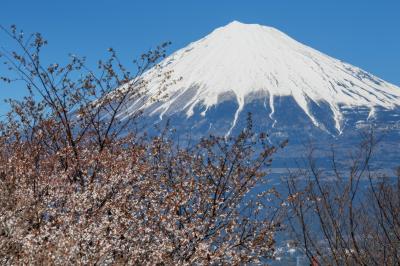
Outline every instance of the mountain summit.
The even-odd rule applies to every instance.
[[[198,116],[197,121],[202,118],[202,124],[206,123],[210,128],[214,127],[218,114],[215,109],[223,103],[231,102],[230,114],[223,110],[225,124],[224,129],[216,131],[228,135],[232,133],[247,105],[256,101],[258,105],[252,107],[253,113],[265,113],[261,122],[269,128],[274,128],[285,122],[285,117],[304,115],[304,120],[315,127],[331,134],[340,135],[349,120],[366,121],[374,119],[378,110],[398,110],[400,103],[400,88],[382,80],[359,68],[331,57],[296,41],[275,28],[253,24],[245,24],[235,21],[223,27],[218,28],[205,37],[172,54],[160,63],[162,72],[171,74],[172,80],[180,80],[165,88],[165,100],[142,107],[136,102],[120,116],[127,116],[132,111],[138,108],[144,109],[149,116],[156,117],[160,120],[177,114],[186,119]],[[143,78],[149,81],[149,93],[146,97],[159,90],[160,79],[158,70],[153,69],[144,74]],[[351,109],[365,114],[355,120],[345,116]],[[212,112],[213,122],[204,122]]]

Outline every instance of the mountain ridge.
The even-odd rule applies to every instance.
[[[300,43],[274,28],[255,24],[245,24],[234,21],[228,25],[216,29],[208,35],[175,52],[160,63],[160,68],[151,69],[141,77],[148,82],[149,91],[146,97],[156,94],[160,87],[162,76],[159,71],[170,74],[172,80],[178,80],[166,87],[159,102],[140,105],[140,99],[132,103],[130,107],[119,115],[122,120],[132,112],[142,108],[149,116],[158,116],[160,122],[165,116],[179,112],[184,113],[187,118],[192,117],[196,110],[204,117],[211,108],[226,100],[236,101],[237,107],[229,129],[225,133],[226,137],[231,134],[250,96],[259,95],[258,99],[264,98],[264,107],[269,109],[268,118],[272,128],[275,127],[276,98],[290,96],[314,126],[332,134],[342,134],[345,121],[343,109],[365,107],[369,109],[367,120],[374,118],[377,109],[393,110],[400,106],[400,88],[381,79],[357,67],[331,57]],[[324,125],[325,121],[318,118],[312,110],[314,105],[328,108],[334,123],[333,127]],[[335,128],[329,131],[325,128]]]

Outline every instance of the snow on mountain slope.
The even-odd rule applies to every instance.
[[[166,113],[184,112],[188,118],[194,114],[194,108],[199,105],[203,106],[204,110],[200,115],[205,116],[208,110],[225,99],[224,95],[229,95],[237,101],[238,106],[227,135],[231,133],[244,106],[251,94],[267,95],[268,99],[264,104],[269,107],[269,118],[274,121],[275,106],[274,101],[277,97],[286,96],[292,97],[304,113],[316,127],[320,127],[320,122],[310,109],[310,103],[329,105],[338,135],[343,130],[343,115],[342,108],[363,107],[369,108],[369,117],[373,117],[376,108],[393,109],[400,106],[400,88],[384,81],[358,68],[328,56],[298,42],[281,32],[273,28],[254,24],[245,24],[235,21],[225,26],[217,29],[205,37],[176,52],[161,62],[161,71],[165,73],[171,71],[171,80],[182,79],[168,86],[163,93],[167,96],[160,103],[141,106],[136,103],[132,103],[131,107],[122,114],[121,118],[140,108],[151,110],[151,115],[158,115],[161,120]],[[149,95],[156,94],[160,87],[160,74],[155,68],[144,74],[143,78],[149,81]]]

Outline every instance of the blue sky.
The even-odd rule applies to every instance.
[[[225,0],[205,0],[201,1],[165,0],[152,1],[96,0],[42,1],[1,0],[0,25],[7,26],[14,24],[28,32],[41,32],[49,41],[49,46],[46,52],[48,58],[55,62],[64,61],[68,53],[83,55],[93,62],[105,55],[108,47],[114,47],[122,58],[133,59],[138,55],[164,41],[171,41],[170,53],[206,35],[215,28],[236,20],[247,23],[257,23],[275,27],[301,42],[339,59],[360,67],[396,85],[400,85],[400,0],[337,0],[333,1],[309,0],[305,1],[283,0],[276,1],[262,0],[245,1]],[[0,100],[10,97],[21,97],[25,91],[21,87],[0,85]],[[4,35],[0,34],[0,46],[10,47]],[[0,114],[8,109],[1,100],[0,105]]]

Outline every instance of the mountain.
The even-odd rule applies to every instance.
[[[255,24],[245,24],[235,21],[225,26],[218,28],[205,37],[177,51],[161,62],[159,66],[145,73],[142,78],[148,82],[149,90],[142,98],[149,98],[161,91],[162,97],[160,101],[143,104],[142,100],[132,101],[128,108],[119,114],[119,118],[124,119],[139,109],[144,111],[146,121],[150,124],[159,123],[169,119],[180,134],[188,134],[192,137],[200,137],[210,133],[222,134],[226,136],[237,133],[245,125],[248,111],[252,113],[254,124],[257,129],[269,132],[271,141],[287,138],[294,143],[301,143],[310,138],[355,141],[361,129],[372,125],[389,133],[390,145],[398,145],[392,149],[397,149],[399,144],[400,88],[385,81],[359,68],[331,57],[298,42],[276,29]],[[165,76],[169,76],[171,82],[166,86],[164,80]]]

